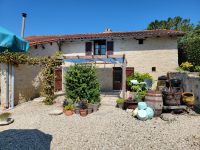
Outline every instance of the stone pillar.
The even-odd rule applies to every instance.
[[[1,63],[1,108],[4,109],[8,107],[8,101],[6,101],[10,99],[9,98],[7,94],[7,89],[8,91],[7,87],[8,88],[6,84],[6,83],[8,79],[9,78],[6,78],[7,75],[6,74],[7,68],[8,70],[7,66],[8,68],[7,64],[3,63]]]

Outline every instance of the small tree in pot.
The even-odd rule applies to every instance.
[[[90,65],[84,65],[76,64],[74,65],[69,67],[65,74],[65,84],[66,98],[74,100],[73,101],[73,103],[76,103],[77,97],[82,100],[87,100],[88,102],[88,103],[92,104],[94,111],[97,105],[98,106],[99,106],[100,100],[100,85],[97,78],[96,72],[96,68]]]

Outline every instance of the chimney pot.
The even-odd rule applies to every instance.
[[[104,32],[105,33],[111,33],[112,31],[112,29],[110,28],[106,28]]]
[[[22,17],[26,17],[28,15],[26,13],[22,13]]]

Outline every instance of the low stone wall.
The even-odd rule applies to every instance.
[[[170,72],[168,73],[169,77],[170,78],[174,78],[181,79],[183,83],[183,87],[185,92],[193,92],[195,96],[196,102],[196,106],[199,107],[200,110],[200,76],[195,75],[197,74],[192,74],[185,72]]]

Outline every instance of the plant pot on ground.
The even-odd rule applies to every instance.
[[[73,115],[74,110],[74,106],[71,104],[69,104],[64,107],[64,112],[66,116],[67,116]]]
[[[82,101],[79,102],[80,112],[80,116],[84,117],[87,116],[88,112],[88,111],[87,107],[88,109],[87,102],[82,100]]]
[[[93,111],[93,107],[92,103],[88,103],[88,114],[91,114]]]
[[[98,109],[100,105],[100,103],[93,103],[92,105],[93,109],[93,113],[94,112],[98,111]]]
[[[124,105],[124,99],[123,98],[119,98],[116,100],[117,106],[117,107],[123,109]]]

